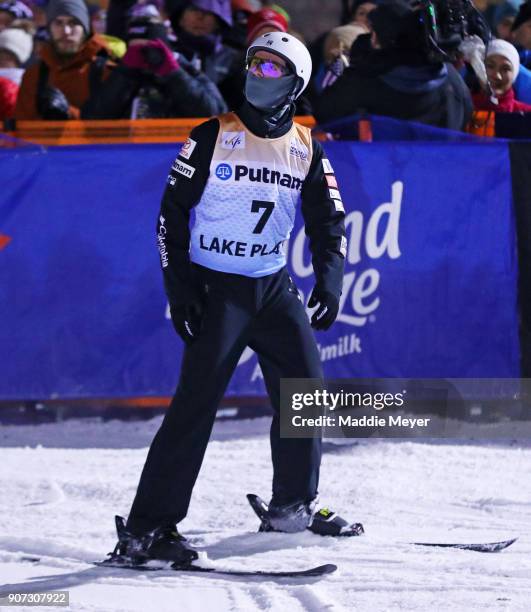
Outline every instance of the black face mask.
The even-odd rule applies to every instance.
[[[258,77],[248,71],[245,86],[245,97],[250,104],[259,109],[265,111],[272,111],[282,107],[292,102],[290,98],[294,90],[297,80],[297,76],[293,74],[283,76],[278,79]]]

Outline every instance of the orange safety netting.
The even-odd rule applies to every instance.
[[[203,118],[187,118],[185,119],[152,119],[130,120],[92,120],[82,121],[78,120],[60,121],[17,121],[15,130],[6,134],[28,142],[44,145],[114,144],[141,143],[162,143],[181,142],[185,140],[193,128],[207,119]],[[311,128],[316,124],[312,116],[301,116],[295,118],[297,122]]]

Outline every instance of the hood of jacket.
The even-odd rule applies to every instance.
[[[410,66],[404,65],[398,66],[383,74],[378,77],[390,87],[403,93],[415,94],[431,92],[441,87],[447,78],[449,72],[445,64],[427,64],[419,66]]]
[[[232,27],[232,13],[230,0],[187,0],[183,1],[175,0],[169,0],[167,3],[168,12],[173,23],[175,18],[179,19],[184,10],[189,7],[194,7],[206,11],[211,12],[216,15],[221,22],[228,27]]]

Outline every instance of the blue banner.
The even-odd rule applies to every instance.
[[[155,241],[155,223],[168,169],[179,145],[110,145],[0,150],[2,189],[0,193],[0,399],[30,399],[161,395],[172,394],[177,383],[182,346],[169,321]],[[317,334],[326,374],[331,377],[517,377],[519,373],[517,298],[517,268],[508,147],[505,143],[372,143],[335,142],[324,145],[336,172],[347,214],[348,258],[339,319],[329,332]],[[289,268],[306,299],[314,283],[302,220],[298,218],[288,248]],[[265,393],[255,355],[246,349],[227,392],[236,395]]]

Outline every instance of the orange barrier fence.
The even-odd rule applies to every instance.
[[[131,120],[92,120],[82,121],[78,120],[62,121],[17,121],[15,130],[5,133],[8,135],[29,142],[44,145],[116,144],[141,143],[164,143],[181,142],[185,140],[193,128],[207,119],[203,118],[187,118],[185,119],[153,119]],[[313,128],[315,124],[314,118],[310,116],[295,117],[298,122],[308,127]]]
[[[194,127],[205,121],[205,118],[188,118],[180,119],[103,120],[37,121],[17,121],[15,130],[3,132],[9,136],[36,144],[47,145],[112,144],[145,143],[168,143],[184,141]],[[466,131],[477,136],[495,137],[495,113],[488,111],[475,111]],[[370,121],[364,119],[359,126],[359,139],[369,143],[372,139]],[[312,116],[297,116],[295,121],[313,129],[316,123]],[[327,140],[330,136],[324,133],[315,135],[318,139]]]

